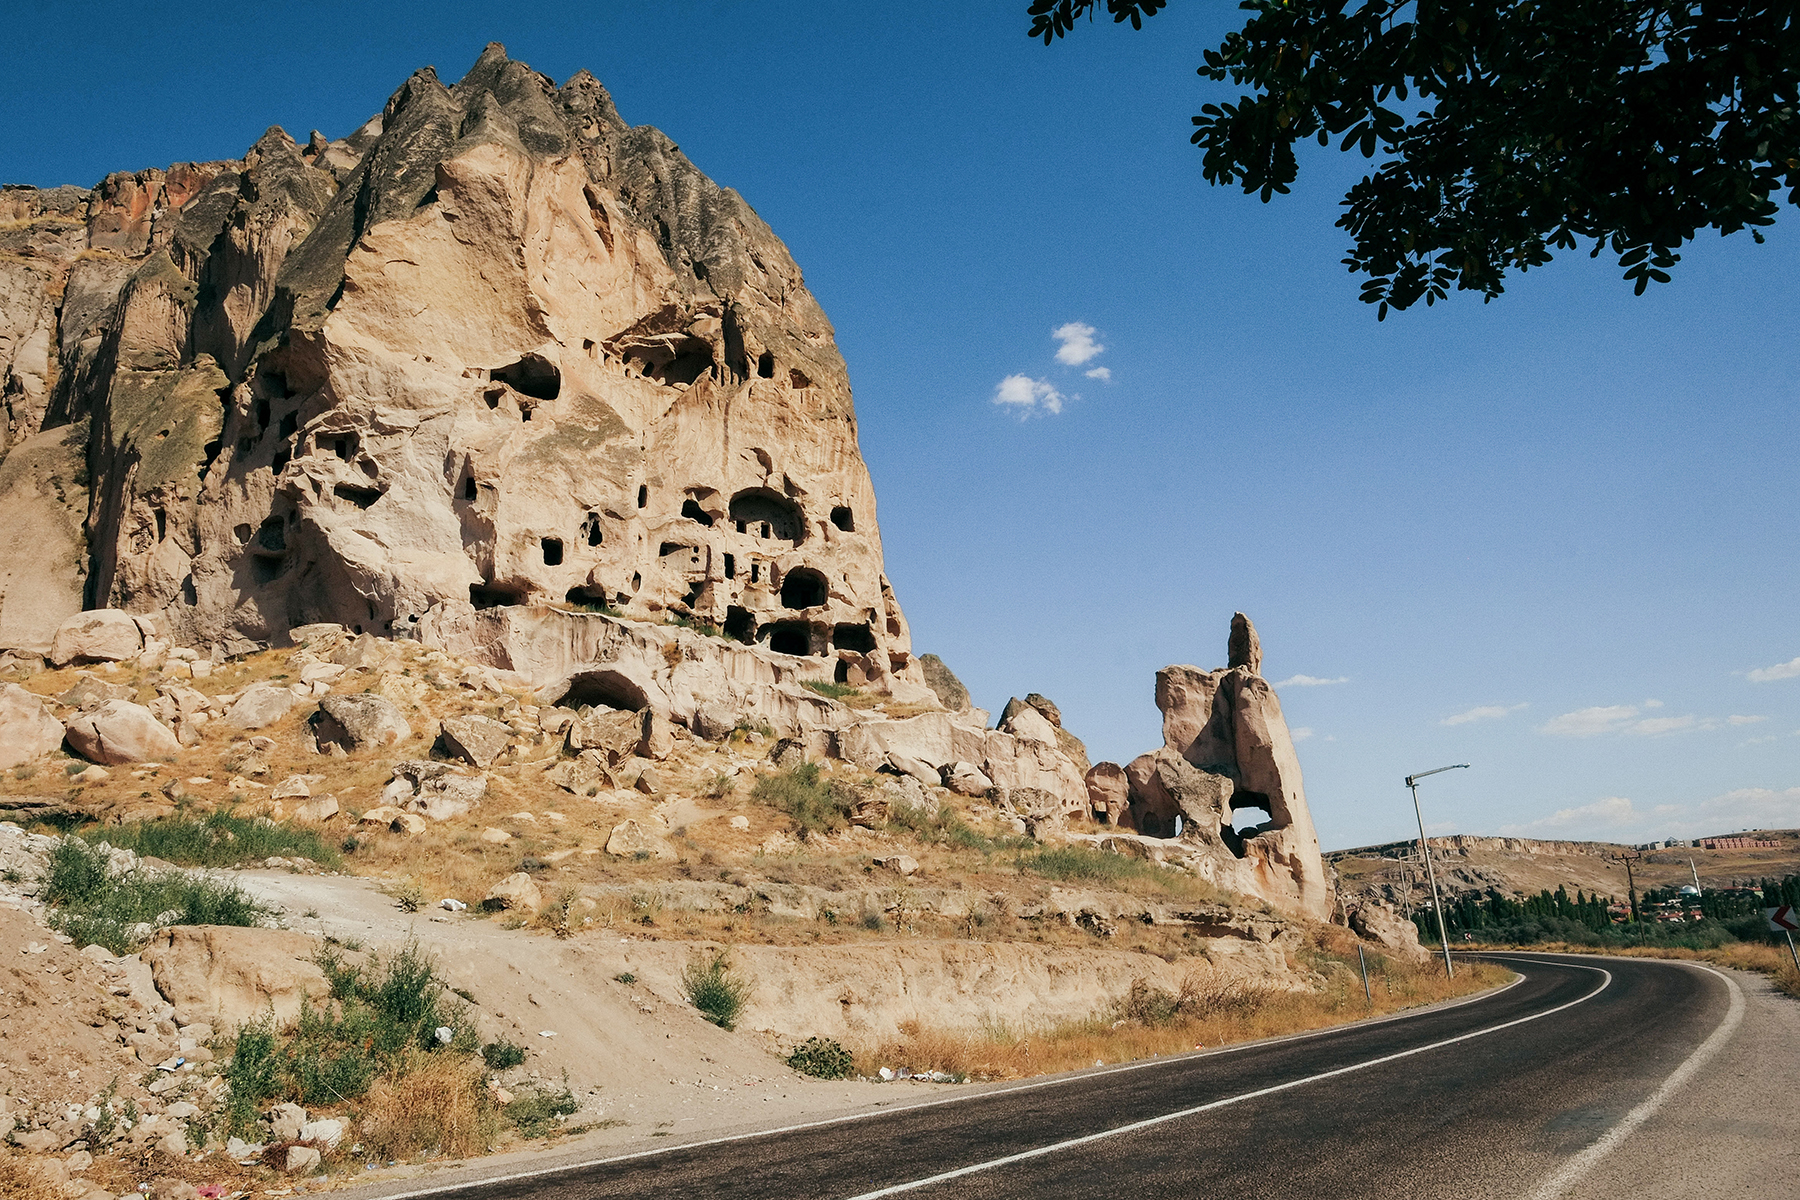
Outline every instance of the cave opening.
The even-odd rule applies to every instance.
[[[609,669],[577,673],[570,678],[566,691],[556,702],[559,706],[573,708],[598,707],[638,712],[648,705],[648,698],[643,688],[618,671]]]
[[[741,531],[753,526],[759,530],[758,536],[766,539],[772,537],[798,545],[804,538],[805,527],[803,514],[799,506],[791,500],[767,488],[754,488],[738,492],[730,501],[729,516]]]
[[[830,515],[831,523],[843,532],[855,532],[855,526],[852,510],[847,506],[837,506],[832,509]]]
[[[876,642],[870,626],[866,624],[838,624],[834,626],[832,643],[835,648],[860,653],[869,653],[876,649]]]
[[[723,629],[724,633],[729,637],[746,644],[753,644],[755,636],[755,621],[749,610],[740,606],[728,606]]]
[[[584,540],[588,546],[593,547],[603,545],[603,532],[598,513],[588,512],[582,528]]]
[[[542,538],[540,543],[544,565],[557,566],[562,564],[564,552],[563,541],[559,538]]]
[[[561,374],[557,366],[541,355],[528,353],[512,364],[493,369],[490,373],[491,378],[505,383],[521,394],[542,401],[556,400],[560,392]]]
[[[680,514],[684,518],[695,521],[706,527],[712,527],[716,520],[702,508],[696,499],[690,497],[684,501]]]
[[[816,607],[826,603],[828,596],[828,588],[825,576],[817,570],[802,567],[789,570],[783,578],[780,591],[783,606],[791,610],[801,610]]]
[[[780,622],[767,626],[769,650],[777,653],[799,656],[809,655],[811,648],[810,628],[805,622]]]

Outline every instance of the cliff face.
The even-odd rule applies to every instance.
[[[847,371],[828,323],[785,247],[737,194],[708,180],[657,129],[625,126],[602,85],[584,72],[558,88],[492,45],[453,87],[419,71],[351,138],[300,145],[273,128],[240,160],[110,176],[95,190],[7,188],[0,200],[0,385],[5,411],[0,510],[32,514],[0,530],[0,644],[41,650],[60,620],[85,606],[153,614],[177,642],[231,652],[283,642],[292,627],[325,620],[381,635],[410,636],[434,607],[448,628],[471,609],[550,602],[688,619],[781,654],[838,659],[838,676],[877,686],[897,672],[922,684],[901,612],[884,576],[872,485],[858,449]]]

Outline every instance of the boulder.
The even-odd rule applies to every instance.
[[[1012,700],[999,725],[1000,730],[1022,741],[1053,747],[1057,746],[1056,729],[1046,717],[1035,708]]]
[[[299,1140],[321,1146],[327,1150],[334,1149],[342,1139],[345,1131],[345,1121],[332,1118],[321,1118],[307,1122],[300,1128]]]
[[[269,799],[307,798],[311,796],[311,786],[324,781],[325,777],[321,775],[292,775],[273,788],[269,794]]]
[[[395,806],[389,805],[379,805],[364,812],[358,819],[359,824],[368,826],[389,827],[402,815],[402,810]]]
[[[675,741],[673,724],[665,716],[653,708],[647,707],[639,713],[640,725],[640,737],[636,752],[640,756],[658,762],[665,761],[674,750]]]
[[[484,899],[484,906],[493,909],[520,910],[534,913],[541,908],[544,902],[541,891],[529,875],[523,872],[518,872],[504,878],[489,889]]]
[[[788,770],[808,762],[805,742],[797,738],[782,738],[776,742],[769,754],[769,762],[780,770]]]
[[[890,752],[887,756],[887,761],[894,770],[918,780],[928,786],[942,786],[942,778],[938,770],[925,762],[902,753]]]
[[[425,832],[428,827],[425,818],[417,813],[407,812],[400,812],[391,823],[389,827],[390,831],[405,836],[417,836]]]
[[[263,728],[280,720],[301,701],[288,687],[280,687],[265,683],[256,683],[245,689],[226,711],[224,722],[234,728],[247,730]]]
[[[397,805],[402,811],[423,815],[434,821],[448,820],[465,814],[480,804],[487,791],[487,776],[469,775],[442,763],[423,761],[402,761],[394,765],[392,780],[383,794],[384,801]]]
[[[1230,778],[1198,769],[1167,747],[1134,759],[1125,769],[1129,790],[1134,802],[1131,811],[1136,827],[1147,834],[1168,837],[1176,835],[1175,818],[1181,816],[1182,836],[1219,841],[1221,829],[1231,825],[1231,799],[1235,788]]]
[[[639,821],[628,819],[613,827],[606,844],[606,851],[613,856],[623,858],[636,858],[645,857],[660,861],[672,861],[678,856],[661,836]]]
[[[936,654],[926,654],[919,657],[918,661],[926,683],[946,709],[953,711],[965,711],[972,707],[972,698],[966,687],[942,660]]]
[[[715,742],[727,739],[737,726],[737,715],[731,707],[717,701],[711,701],[698,706],[689,720],[690,731],[704,740]]]
[[[992,780],[976,766],[967,762],[959,761],[946,765],[941,774],[942,785],[959,795],[971,797],[985,797],[994,785]]]
[[[512,835],[505,830],[494,827],[486,827],[481,831],[479,838],[482,842],[497,845],[504,844],[512,839]]]
[[[100,609],[81,613],[67,619],[56,629],[48,658],[57,667],[80,662],[121,661],[136,657],[144,648],[144,635],[138,623],[130,614],[114,609]]]
[[[296,1144],[288,1146],[284,1162],[284,1170],[290,1174],[306,1174],[318,1168],[322,1159],[321,1151],[314,1147]]]
[[[596,709],[572,721],[568,729],[567,744],[573,751],[596,750],[604,754],[609,764],[615,764],[635,755],[642,739],[642,720],[636,712],[613,709]]]
[[[155,760],[169,761],[179,753],[180,746],[174,734],[145,707],[128,701],[109,700],[91,712],[76,717],[67,727],[66,738],[71,748],[90,761],[108,765]]]
[[[340,811],[339,803],[334,796],[328,795],[309,800],[295,806],[292,815],[292,820],[303,823],[322,823],[337,815]]]
[[[370,694],[326,696],[311,720],[316,741],[321,751],[334,744],[347,751],[390,746],[410,738],[413,732],[398,707],[386,698]]]
[[[445,717],[441,723],[441,735],[446,751],[479,768],[488,768],[513,745],[514,734],[511,728],[501,721],[478,715]]]
[[[157,990],[175,1008],[196,1019],[203,1018],[224,1029],[251,1020],[272,1006],[278,1024],[297,1019],[303,993],[318,1001],[329,995],[329,982],[314,960],[319,944],[307,935],[285,930],[223,926],[176,926],[158,930],[140,956],[149,965]]]
[[[0,769],[9,769],[47,755],[62,744],[65,728],[48,710],[41,699],[17,684],[0,684]]]
[[[911,876],[919,871],[919,863],[909,855],[899,854],[874,858],[872,863],[878,868],[891,871],[903,876]]]
[[[133,700],[136,695],[136,690],[126,685],[109,683],[89,672],[80,672],[78,682],[58,697],[60,703],[85,711],[90,711],[106,701],[112,699]]]
[[[1348,926],[1360,936],[1376,943],[1395,956],[1414,963],[1422,962],[1430,958],[1430,953],[1420,944],[1417,928],[1413,921],[1404,917],[1390,904],[1371,898],[1364,898],[1347,909]]]
[[[270,1125],[271,1136],[278,1141],[294,1141],[301,1139],[301,1133],[310,1118],[305,1108],[298,1104],[290,1102],[285,1102],[273,1106],[266,1115]]]
[[[584,751],[575,758],[559,761],[545,772],[545,780],[577,796],[595,796],[601,790],[615,787],[616,783],[604,766],[604,755],[598,751]]]

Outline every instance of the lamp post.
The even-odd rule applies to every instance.
[[[1447,931],[1423,822],[1417,791],[1417,780],[1453,769],[1467,769],[1470,764],[1455,764],[1407,776],[1404,783],[1412,792],[1418,824],[1421,848],[1433,900],[1433,905],[1437,920],[1447,976],[1453,979],[1453,968],[1448,946]]]

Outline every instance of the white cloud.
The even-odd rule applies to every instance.
[[[1038,412],[1061,413],[1065,398],[1053,385],[1043,380],[1034,380],[1024,374],[1014,374],[1005,378],[996,386],[993,403],[1011,408],[1024,417]]]
[[[1597,706],[1562,714],[1538,727],[1538,732],[1553,736],[1586,738],[1609,734],[1622,734],[1651,737],[1721,728],[1726,722],[1714,717],[1699,717],[1691,714],[1666,717],[1645,717],[1642,712],[1663,707],[1661,701],[1646,701],[1642,707],[1629,705]],[[1755,719],[1732,719],[1733,724],[1753,723]]]
[[[1758,683],[1776,681],[1800,677],[1800,656],[1783,663],[1768,667],[1751,670],[1746,674],[1749,681]]]
[[[1297,674],[1273,685],[1277,687],[1301,687],[1326,686],[1346,683],[1350,681],[1348,677],[1323,678],[1302,674]]]
[[[1485,720],[1502,719],[1514,712],[1527,708],[1529,704],[1522,703],[1510,706],[1491,705],[1475,707],[1443,719],[1440,724],[1446,726],[1455,726]]]
[[[1767,716],[1755,715],[1732,715],[1727,718],[1729,724],[1735,726],[1741,726],[1759,723],[1767,720]]]
[[[1105,347],[1094,341],[1095,328],[1080,322],[1069,322],[1052,331],[1052,337],[1061,343],[1056,353],[1056,361],[1069,366],[1079,366],[1089,361],[1104,351]]]
[[[1314,730],[1309,727],[1296,727],[1290,730],[1290,734],[1292,741],[1296,743],[1304,741],[1314,736]]]
[[[1507,836],[1598,839],[1630,843],[1671,838],[1690,838],[1726,834],[1745,829],[1791,828],[1800,824],[1800,786],[1783,789],[1755,788],[1738,789],[1697,802],[1656,804],[1646,812],[1624,797],[1608,797],[1583,805],[1561,809],[1543,818],[1499,827],[1497,833]]]
[[[1605,706],[1586,708],[1557,716],[1538,728],[1539,732],[1555,736],[1588,737],[1620,731],[1640,714],[1636,706]]]
[[[1646,815],[1639,812],[1628,797],[1607,797],[1586,805],[1561,809],[1548,816],[1527,823],[1502,826],[1500,832],[1506,836],[1537,836],[1574,827],[1582,831],[1614,829],[1641,823]]]
[[[1101,366],[1090,369],[1084,373],[1086,377],[1099,380],[1103,382],[1111,382],[1111,373],[1109,368]]]

